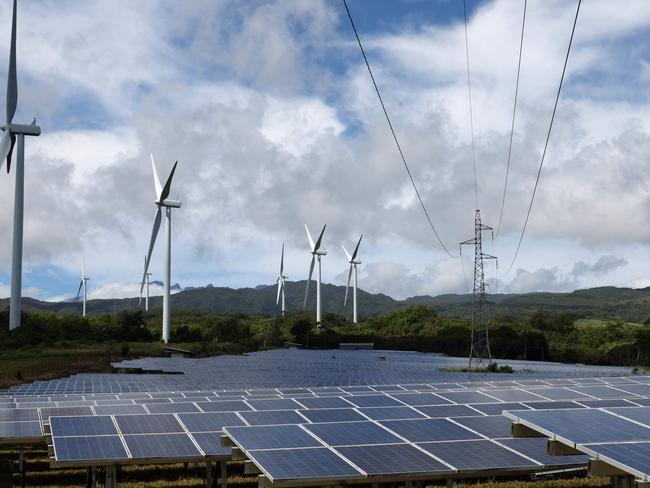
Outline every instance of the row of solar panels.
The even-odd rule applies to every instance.
[[[617,468],[645,481],[650,480],[650,407],[628,407],[626,408],[614,408],[583,410],[568,410],[525,412],[507,412],[506,417],[539,433]]]

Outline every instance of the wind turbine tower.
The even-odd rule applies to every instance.
[[[343,244],[341,244],[350,265],[349,270],[344,302],[344,307],[346,307],[349,288],[352,275],[354,274],[353,287],[353,323],[358,323],[358,317],[357,313],[358,309],[357,304],[357,287],[358,283],[357,274],[357,265],[361,264],[361,261],[357,259],[357,256],[359,248],[363,236],[362,234],[352,254],[349,253]]]
[[[81,279],[80,283],[75,300],[75,301],[79,301],[79,296],[83,286],[83,297],[82,316],[86,318],[86,313],[87,291],[87,282],[90,278],[85,275],[85,257],[84,257],[82,266]]]
[[[308,294],[316,260],[318,261],[317,285],[316,304],[316,317],[317,327],[320,327],[321,321],[321,257],[327,254],[327,252],[320,249],[323,235],[326,228],[325,224],[316,242],[314,242],[306,224],[305,225],[306,231],[310,247],[310,252],[312,255],[310,266],[309,276],[307,281],[304,301],[303,308],[306,308]]]
[[[156,196],[155,203],[157,207],[148,251],[146,259],[140,292],[141,296],[147,278],[147,274],[151,257],[161,222],[163,208],[165,212],[165,251],[163,285],[163,305],[162,338],[165,344],[169,342],[171,323],[170,300],[171,260],[171,209],[181,207],[181,201],[168,199],[172,181],[178,161],[175,162],[164,186],[161,185],[156,168],[153,156],[151,154],[151,160]]]
[[[152,273],[147,271],[147,257],[145,254],[144,261],[144,273],[146,289],[145,300],[145,311],[149,311],[150,282],[150,277]],[[140,298],[141,299],[142,298],[142,294],[141,293]]]
[[[24,158],[25,136],[40,136],[41,130],[34,119],[30,125],[14,124],[13,120],[17,107],[18,92],[17,88],[16,45],[17,1],[14,0],[13,6],[12,26],[6,98],[6,124],[1,128],[4,132],[0,140],[0,168],[6,158],[7,164],[7,172],[10,172],[13,151],[17,141],[16,162],[16,172],[12,251],[12,253],[9,330],[19,328],[21,321],[22,254],[23,248],[24,175]]]
[[[278,288],[276,304],[279,304],[281,297],[281,311],[283,317],[286,311],[285,306],[285,282],[288,277],[283,274],[284,252],[284,242],[282,248],[280,268],[280,272],[277,280]]]

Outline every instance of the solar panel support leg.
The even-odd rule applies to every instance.
[[[206,488],[212,488],[213,486],[213,474],[212,463],[208,461],[207,463],[206,461]]]
[[[26,472],[24,454],[24,449],[20,447],[19,454],[19,462],[20,482],[21,488],[25,488],[26,480]]]
[[[227,468],[226,461],[221,461],[220,464],[220,474],[221,478],[220,482],[221,488],[227,488]]]

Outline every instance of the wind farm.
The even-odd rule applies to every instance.
[[[453,1],[276,0],[228,2],[0,0],[0,85],[6,81],[4,125],[0,126],[0,168],[6,164],[7,177],[0,179],[0,389],[0,486],[157,487],[279,488],[361,486],[381,487],[568,488],[643,488],[649,482],[650,378],[650,235],[648,229],[650,6],[647,2],[487,0]]]

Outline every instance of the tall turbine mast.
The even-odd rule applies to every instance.
[[[286,311],[285,306],[285,282],[288,277],[283,274],[284,252],[284,242],[282,246],[280,269],[280,272],[277,280],[278,290],[277,294],[276,305],[280,303],[280,297],[282,301],[281,304],[281,313],[283,317]]]
[[[363,235],[362,234],[351,256],[343,244],[341,244],[342,247],[350,265],[348,276],[344,301],[344,307],[346,306],[351,277],[354,273],[353,290],[353,323],[358,323],[357,309],[358,311],[357,302],[357,286],[358,282],[357,275],[357,265],[362,263],[356,258]]]
[[[85,275],[85,256],[83,260],[80,283],[75,300],[78,301],[83,286],[83,295],[82,316],[86,317],[87,290],[87,282],[90,278]]]
[[[140,290],[140,297],[147,279],[147,273],[149,266],[151,257],[161,222],[163,207],[165,211],[165,219],[166,219],[164,272],[163,285],[163,308],[162,331],[162,339],[164,343],[168,343],[170,334],[171,324],[170,299],[171,261],[171,212],[172,208],[181,208],[181,201],[168,199],[172,181],[178,161],[176,160],[163,188],[160,182],[154,160],[153,155],[151,155],[151,160],[156,196],[155,203],[157,207],[148,251]]]
[[[470,245],[474,246],[474,277],[472,323],[471,332],[471,344],[469,358],[469,371],[470,375],[474,368],[482,366],[486,360],[488,364],[492,364],[492,360],[490,348],[487,311],[487,306],[484,273],[484,259],[497,259],[496,257],[482,252],[482,231],[492,231],[494,230],[490,227],[481,223],[480,210],[475,210],[475,238],[460,242],[461,250],[463,245]]]
[[[316,260],[318,261],[317,284],[316,307],[316,317],[317,327],[320,327],[321,321],[321,257],[327,254],[327,252],[320,249],[323,235],[326,228],[325,224],[316,242],[314,242],[306,224],[305,225],[306,231],[310,247],[310,252],[312,255],[309,274],[306,286],[303,308],[306,308],[308,294]]]
[[[24,175],[24,136],[40,136],[41,130],[34,119],[30,125],[13,124],[13,118],[17,108],[18,92],[17,88],[16,45],[17,2],[14,0],[13,5],[12,27],[6,99],[6,124],[0,128],[4,131],[0,140],[0,168],[6,158],[8,174],[11,167],[13,149],[17,141],[15,195],[13,229],[11,282],[9,330],[19,328],[21,321],[22,254],[23,246]]]

